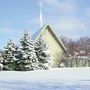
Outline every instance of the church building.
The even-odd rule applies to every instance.
[[[50,52],[50,56],[51,54],[52,61],[50,65],[51,68],[59,67],[62,60],[66,55],[67,51],[67,50],[64,45],[60,39],[56,34],[54,30],[51,26],[47,24],[48,25],[46,25],[39,30],[33,34],[32,39],[36,42],[40,36],[42,36],[44,40],[47,44],[48,45],[48,49]]]

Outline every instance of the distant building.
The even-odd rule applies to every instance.
[[[41,34],[43,38],[45,42],[46,42],[49,47],[48,48],[50,52],[52,59],[51,65],[50,65],[52,68],[59,67],[62,60],[62,59],[66,56],[67,50],[60,39],[59,38],[56,34],[53,29],[50,25],[46,25],[38,31],[33,34],[32,39],[36,42],[40,36]]]

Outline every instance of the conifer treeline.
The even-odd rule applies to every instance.
[[[3,60],[0,62],[4,65],[3,70],[9,70],[24,71],[35,70],[48,69],[50,64],[51,63],[49,63],[51,59],[50,60],[50,56],[47,51],[48,47],[44,40],[43,41],[43,37],[41,35],[39,38],[37,41],[37,42],[32,41],[32,40],[28,32],[24,32],[23,36],[20,41],[20,45],[16,45],[11,39],[9,41],[4,49],[4,50],[2,54]]]

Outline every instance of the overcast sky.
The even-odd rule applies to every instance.
[[[21,37],[24,30],[28,30],[30,34],[32,34],[40,28],[39,15],[39,5],[40,1],[43,5],[42,4],[43,12],[43,25],[47,23],[51,25],[55,30],[56,34],[57,32],[59,36],[63,36],[62,35],[75,39],[76,39],[80,37],[89,36],[90,38],[90,0],[0,0],[0,48],[3,48],[6,44],[10,38],[16,41],[20,40]]]

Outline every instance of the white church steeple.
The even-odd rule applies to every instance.
[[[42,3],[40,3],[40,27],[41,29],[43,25],[43,21],[42,18],[43,20],[42,15]]]

